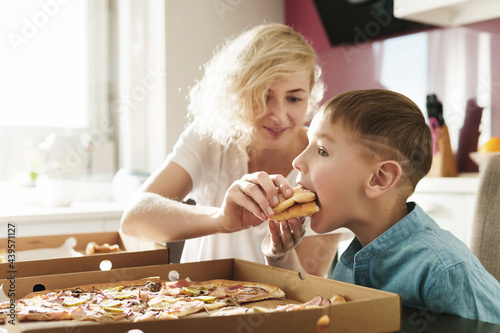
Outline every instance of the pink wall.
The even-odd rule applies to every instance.
[[[294,28],[310,40],[319,57],[324,73],[324,78],[327,89],[325,100],[342,92],[355,89],[384,88],[375,78],[374,68],[375,68],[372,44],[371,42],[348,46],[331,47],[327,36],[313,2],[313,0],[303,0],[299,1],[291,0],[285,0],[285,15],[286,23]]]
[[[285,22],[301,33],[310,40],[318,55],[324,71],[324,77],[327,88],[325,100],[341,92],[355,89],[384,88],[376,78],[373,42],[360,43],[355,45],[331,47],[315,6],[312,0],[285,0]],[[472,29],[490,32],[497,35],[493,37],[492,44],[492,136],[500,136],[500,62],[494,60],[500,58],[500,19],[470,25],[466,26]]]

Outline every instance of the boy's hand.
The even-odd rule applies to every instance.
[[[264,255],[269,258],[276,258],[281,257],[299,245],[305,233],[305,230],[301,219],[297,218],[292,218],[294,219],[279,221],[269,221],[268,228],[268,233],[262,243],[261,248]]]

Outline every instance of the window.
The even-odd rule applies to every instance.
[[[1,97],[0,102],[0,125],[5,126],[76,128],[88,128],[88,76],[87,31],[88,27],[87,16],[87,4],[84,0],[60,4],[56,1],[44,1],[30,0],[28,1],[0,1],[0,22],[3,22],[2,55],[0,63],[0,72],[3,73],[0,82]]]
[[[484,32],[480,32],[460,27],[446,29],[440,29],[388,39],[376,44],[380,66],[380,82],[388,89],[400,92],[412,99],[427,116],[426,94],[435,93],[443,104],[444,116],[450,134],[451,144],[454,151],[458,149],[459,134],[464,122],[468,99],[474,98],[483,109],[479,142],[479,147],[491,137],[491,98],[492,94],[491,69],[491,34]]]
[[[44,172],[56,165],[59,169],[58,177],[78,178],[90,172],[114,172],[115,157],[113,139],[113,128],[110,121],[108,87],[110,83],[108,57],[109,6],[111,2],[103,0],[19,0],[0,1],[0,33],[3,37],[0,42],[0,118],[0,157],[4,162],[0,167],[0,181],[8,181],[20,176],[23,180],[31,171]],[[94,166],[88,164],[90,154],[94,155]],[[86,145],[89,138],[93,143],[91,152]]]
[[[389,39],[382,41],[382,58],[381,75],[380,82],[388,89],[397,91],[407,96],[415,102],[421,110],[426,111],[426,105],[427,86],[428,76],[427,65],[428,42],[426,33],[417,33]]]

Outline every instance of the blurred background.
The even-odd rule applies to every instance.
[[[203,64],[208,61],[217,45],[245,28],[265,22],[279,22],[289,24],[308,38],[319,55],[327,88],[325,99],[347,90],[369,88],[386,88],[406,94],[418,104],[426,116],[426,95],[435,93],[443,103],[444,114],[449,130],[452,149],[458,150],[459,133],[464,124],[467,101],[472,98],[483,108],[480,126],[479,146],[500,133],[500,63],[493,61],[500,56],[500,21],[491,12],[470,22],[454,24],[439,20],[401,21],[393,16],[395,6],[392,1],[228,0],[1,0],[0,8],[0,218],[11,219],[31,213],[39,217],[46,213],[40,207],[69,207],[82,216],[76,203],[87,203],[85,212],[98,211],[101,216],[112,211],[113,229],[117,226],[123,205],[146,177],[164,161],[185,125],[188,90],[202,74]],[[113,204],[99,210],[103,203]]]

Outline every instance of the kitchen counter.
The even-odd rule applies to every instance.
[[[416,192],[421,193],[441,193],[445,192],[450,193],[469,193],[474,194],[477,192],[479,181],[479,173],[463,173],[456,177],[424,177],[417,185]]]
[[[14,225],[16,230],[15,237],[23,237],[47,235],[66,234],[96,232],[115,231],[119,230],[121,217],[123,212],[123,207],[115,202],[110,201],[108,202],[75,202],[69,207],[18,206],[8,208],[2,207],[0,210],[0,238],[7,237],[8,229],[9,224]]]
[[[104,202],[75,202],[67,207],[46,207],[39,205],[16,206],[12,207],[4,207],[0,209],[0,222],[10,221],[11,222],[33,222],[60,221],[71,219],[92,219],[101,218],[110,219],[120,219],[123,212],[123,206],[111,201]]]
[[[410,197],[408,201],[414,201],[444,229],[450,231],[467,245],[470,246],[473,227],[476,199],[480,178],[478,173],[466,173],[458,175],[460,177],[425,177],[418,184],[414,194]]]
[[[118,231],[120,224],[120,220],[123,213],[123,205],[111,200],[108,190],[110,183],[103,187],[101,183],[93,192],[93,199],[78,197],[69,205],[58,207],[53,207],[40,204],[40,194],[36,188],[22,187],[17,187],[11,184],[1,184],[0,189],[0,238],[6,237],[9,223],[16,226],[16,237],[92,232]]]

